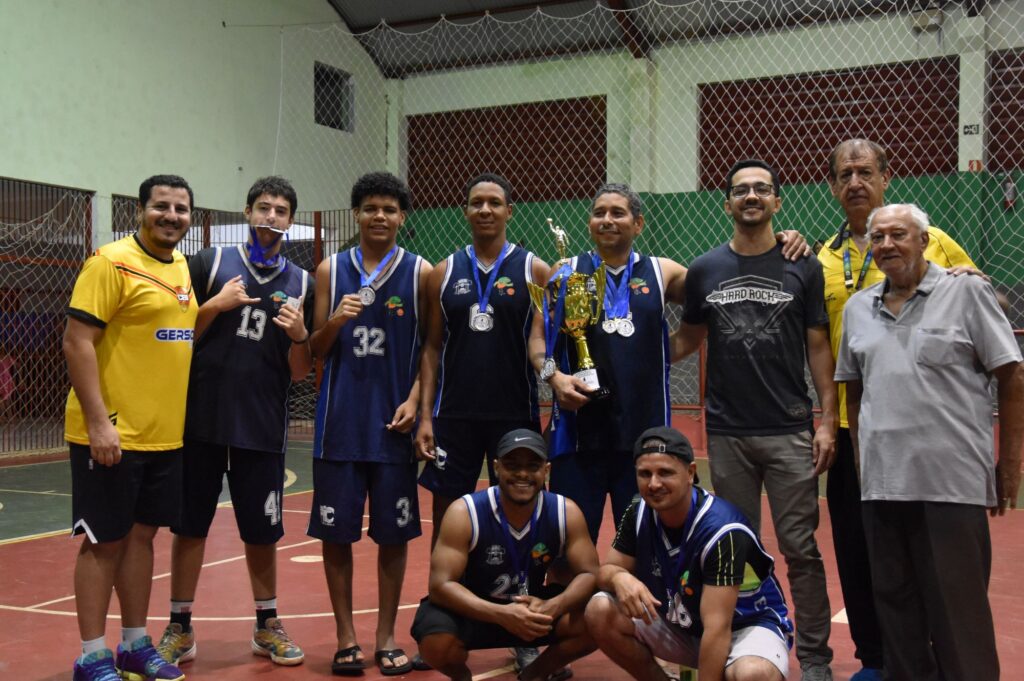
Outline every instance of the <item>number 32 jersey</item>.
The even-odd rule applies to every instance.
[[[325,360],[315,419],[314,457],[328,460],[391,463],[409,463],[412,459],[411,435],[387,430],[396,410],[408,397],[418,371],[420,343],[419,326],[419,282],[423,259],[399,247],[391,262],[373,283],[375,294],[373,303],[364,307],[360,314],[343,325]],[[330,262],[330,312],[335,311],[344,295],[359,292],[361,268],[353,248],[332,256]]]

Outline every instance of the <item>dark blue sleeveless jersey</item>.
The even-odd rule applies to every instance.
[[[732,631],[755,625],[769,628],[788,641],[793,630],[781,587],[774,575],[774,560],[766,551],[740,511],[724,500],[698,488],[697,513],[688,536],[684,537],[681,546],[675,546],[655,523],[655,513],[641,500],[637,502],[634,530],[636,534],[636,562],[635,573],[661,602],[658,614],[698,637],[704,632],[700,616],[700,601],[706,578],[704,566],[709,554],[723,537],[732,532],[746,533],[753,541],[752,555],[748,555],[744,579],[733,614]],[[670,564],[676,566],[680,550],[685,556],[682,571],[674,575],[672,594],[668,596],[657,555],[662,549],[655,545],[660,542],[667,554]]]
[[[488,304],[494,310],[494,326],[489,332],[474,331],[469,326],[471,306],[479,302],[472,270],[473,266],[467,247],[449,256],[440,296],[444,324],[437,395],[434,407],[434,416],[480,420],[499,419],[536,421],[539,417],[536,379],[534,370],[528,359],[527,347],[533,311],[530,295],[526,283],[532,281],[533,254],[513,244],[507,244],[508,253],[497,276]],[[486,285],[491,270],[480,268],[481,285]]]
[[[417,374],[420,346],[418,296],[422,258],[399,247],[392,261],[375,282],[376,300],[342,327],[325,360],[315,419],[314,457],[331,460],[391,463],[408,463],[412,458],[411,436],[387,430],[398,406],[407,399]],[[336,309],[344,295],[360,290],[360,268],[353,248],[330,257],[330,311]]]
[[[507,602],[519,593],[519,581],[515,559],[509,552],[513,550],[519,552],[521,567],[526,559],[528,592],[532,595],[538,595],[545,581],[545,575],[553,560],[563,555],[566,539],[566,522],[565,497],[542,490],[538,498],[539,508],[535,509],[533,519],[539,517],[536,532],[531,532],[534,519],[518,531],[510,528],[515,547],[510,547],[502,529],[498,513],[499,487],[493,487],[463,496],[461,500],[468,508],[472,529],[467,564],[460,583],[479,597],[498,603]]]
[[[285,451],[288,421],[288,396],[291,379],[288,357],[292,344],[286,333],[271,321],[285,303],[302,308],[308,329],[312,324],[313,291],[309,273],[283,258],[280,266],[270,269],[258,268],[250,264],[241,245],[236,247],[204,249],[191,258],[189,266],[198,301],[202,305],[218,293],[228,281],[241,274],[249,297],[259,298],[260,302],[220,313],[196,343],[191,368],[187,404],[185,434],[187,438],[234,447],[281,453]]]
[[[671,412],[668,383],[670,364],[662,271],[655,258],[634,253],[631,277],[628,287],[629,308],[635,331],[631,337],[605,332],[599,322],[587,332],[588,348],[603,381],[612,392],[608,398],[588,404],[576,412],[574,433],[562,433],[561,440],[573,451],[607,450],[631,452],[635,441],[649,427],[670,425]],[[592,274],[595,269],[591,252],[572,258],[571,265],[576,272]],[[575,342],[564,341],[572,371],[576,370],[577,355]],[[608,271],[610,279],[618,285],[626,274],[625,267]],[[561,411],[558,427],[573,429],[573,417]]]

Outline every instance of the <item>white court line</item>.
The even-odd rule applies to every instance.
[[[76,616],[77,612],[73,611],[46,610],[34,606],[28,607],[4,605],[0,604],[0,610],[17,612],[66,616]],[[254,618],[251,613],[245,616],[231,617],[207,617],[193,616],[192,621],[228,622],[233,621],[250,621]],[[297,614],[292,613],[284,614],[283,617],[290,620],[335,617],[333,612]],[[378,612],[377,608],[352,611],[354,615],[373,614]],[[418,608],[418,603],[402,604],[398,606],[399,610]],[[119,614],[108,613],[107,619],[114,620],[121,619]]]
[[[501,667],[476,675],[472,677],[473,681],[477,681],[487,679],[505,674],[505,673],[514,672],[514,666],[510,664],[503,667]]]
[[[831,620],[832,622],[848,624],[849,622],[846,609],[842,608]]]
[[[61,493],[53,490],[45,491],[36,491],[0,488],[0,492],[24,494],[46,495],[71,497],[71,493]]]

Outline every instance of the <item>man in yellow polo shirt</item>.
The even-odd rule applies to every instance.
[[[84,264],[71,298],[63,344],[72,386],[66,406],[66,433],[71,457],[73,534],[85,534],[75,565],[75,597],[83,653],[74,663],[73,681],[99,681],[118,677],[162,681],[179,681],[185,675],[160,657],[146,633],[146,620],[153,570],[153,539],[158,529],[178,522],[181,502],[181,452],[193,333],[198,309],[185,259],[175,248],[190,228],[193,193],[186,181],[176,175],[157,175],[142,182],[139,193],[139,231],[100,248]],[[115,656],[105,643],[105,624],[112,589],[116,587],[121,608],[122,640]]]
[[[839,144],[829,156],[830,190],[845,212],[846,220],[817,254],[824,270],[826,310],[828,314],[833,357],[837,356],[842,332],[843,307],[852,294],[886,278],[872,259],[866,229],[869,212],[885,204],[884,193],[891,179],[886,151],[879,144],[863,139],[850,139]],[[840,423],[837,435],[836,460],[828,474],[827,497],[838,569],[856,656],[864,666],[850,681],[874,681],[882,678],[882,643],[872,592],[869,563],[861,513],[861,494],[847,417],[845,384],[838,384]],[[931,225],[928,231],[930,238],[924,253],[925,259],[945,268],[975,265],[967,254],[949,235]]]

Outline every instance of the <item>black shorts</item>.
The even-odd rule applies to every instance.
[[[267,545],[276,543],[284,534],[281,504],[285,477],[285,456],[278,452],[264,452],[186,439],[183,451],[183,491],[188,503],[183,505],[180,523],[172,527],[173,533],[187,537],[202,538],[207,536],[214,517],[226,474],[236,522],[242,541],[249,544]]]
[[[529,641],[518,638],[499,625],[471,619],[434,604],[427,598],[423,598],[420,603],[411,628],[411,634],[418,644],[427,636],[438,634],[452,634],[465,645],[467,650],[515,647],[533,647],[546,646],[555,642],[554,627],[551,634]]]
[[[85,534],[92,543],[101,543],[124,539],[135,523],[157,527],[174,525],[179,521],[182,502],[181,476],[182,472],[181,450],[133,452],[123,450],[120,462],[109,467],[98,464],[91,458],[89,446],[69,442],[72,482],[72,535]]]
[[[475,490],[485,455],[491,484],[498,484],[493,468],[497,442],[505,434],[516,429],[525,428],[540,432],[539,422],[512,420],[483,421],[479,420],[455,419],[441,417],[434,420],[434,432],[437,457],[435,461],[426,463],[419,479],[420,485],[439,496],[454,499]]]

